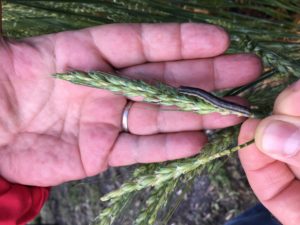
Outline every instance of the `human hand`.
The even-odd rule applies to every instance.
[[[157,105],[147,110],[147,104],[135,102],[129,113],[129,133],[121,133],[121,116],[127,101],[124,97],[107,91],[74,85],[64,81],[54,79],[49,75],[68,70],[77,70],[88,71],[93,70],[110,71],[117,70],[121,73],[135,78],[147,80],[159,80],[172,85],[188,85],[211,90],[234,87],[256,79],[261,71],[260,61],[254,56],[247,54],[243,55],[217,56],[225,51],[229,44],[228,35],[221,29],[210,25],[190,24],[118,24],[101,26],[72,32],[65,32],[26,39],[19,42],[2,40],[0,44],[0,75],[1,79],[0,126],[1,145],[0,152],[0,175],[10,181],[23,184],[43,186],[56,185],[66,181],[73,180],[95,175],[111,166],[118,166],[142,163],[157,162],[191,156],[199,152],[206,141],[205,135],[197,130],[226,127],[241,122],[241,118],[234,116],[221,116],[216,114],[201,116],[187,112],[163,111]]]
[[[257,120],[248,120],[243,124],[238,142],[243,143],[255,137],[256,147],[254,144],[240,151],[239,155],[248,179],[252,188],[256,195],[265,207],[278,219],[285,225],[298,225],[300,220],[300,153],[300,107],[299,103],[300,95],[300,83],[299,81],[289,87],[279,95],[275,102],[273,115],[268,117],[260,122]]]

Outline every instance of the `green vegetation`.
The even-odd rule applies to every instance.
[[[299,37],[300,27],[300,2],[296,0],[262,0],[258,1],[242,0],[173,0],[169,1],[161,0],[102,0],[58,0],[54,1],[46,0],[12,0],[3,2],[3,30],[5,35],[12,38],[19,38],[91,26],[108,23],[125,22],[199,22],[210,23],[222,26],[230,32],[232,44],[227,53],[252,52],[262,57],[266,72],[256,81],[246,86],[226,91],[223,95],[239,95],[247,98],[264,115],[271,113],[274,100],[279,93],[288,85],[300,77],[300,41]],[[148,193],[146,201],[139,214],[135,219],[135,224],[154,224],[160,214],[160,210],[166,212],[164,223],[165,223],[182,197],[172,205],[168,203],[168,199],[172,199],[172,193],[176,188],[181,187],[188,192],[189,188],[199,174],[207,173],[214,174],[223,162],[216,159],[230,154],[236,150],[236,143],[239,126],[223,130],[212,135],[210,142],[205,148],[204,153],[193,158],[174,161],[174,162],[137,167],[136,171],[129,180],[117,190],[106,195],[101,199],[108,201],[107,208],[101,212],[95,223],[103,225],[111,224],[123,210],[126,202],[126,207],[130,207],[130,203],[134,201],[134,195],[143,192]],[[171,208],[169,214],[164,208]]]

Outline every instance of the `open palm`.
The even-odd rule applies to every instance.
[[[73,85],[67,82],[53,79],[50,74],[71,70],[91,70],[114,71],[144,80],[160,80],[172,85],[189,85],[210,90],[238,86],[255,79],[261,71],[260,61],[252,55],[217,56],[225,51],[229,44],[228,35],[221,29],[213,26],[201,24],[164,24],[156,25],[117,24],[103,26],[72,32],[67,32],[26,39],[19,42],[0,40],[0,94],[1,98],[0,105],[0,174],[9,181],[24,184],[43,186],[55,185],[66,181],[78,179],[97,174],[108,167],[169,160],[195,155],[206,141],[205,135],[196,130],[204,128],[216,128],[228,126],[238,123],[242,120],[234,116],[222,117],[216,114],[201,116],[191,113],[161,110],[157,105],[148,111],[146,104],[137,102],[132,106],[129,116],[129,134],[121,131],[121,116],[127,101],[124,97],[102,90]]]

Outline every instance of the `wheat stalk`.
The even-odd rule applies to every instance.
[[[125,183],[117,190],[109,193],[101,198],[102,201],[109,201],[109,206],[98,216],[99,225],[107,225],[112,224],[117,214],[115,212],[120,212],[120,207],[122,207],[122,202],[126,202],[127,196],[131,196],[149,187],[153,187],[153,190],[146,203],[146,207],[139,215],[135,222],[137,225],[148,224],[154,224],[159,211],[162,208],[167,204],[167,201],[181,178],[185,182],[191,182],[197,175],[205,170],[211,171],[215,171],[215,165],[219,165],[220,161],[212,162],[227,155],[228,156],[237,151],[253,143],[253,140],[235,147],[229,147],[231,146],[235,146],[235,138],[240,131],[235,127],[218,132],[215,136],[202,150],[200,154],[195,157],[174,161],[167,164],[156,164],[144,165],[136,169],[134,176],[131,180]],[[110,219],[109,215],[113,216]]]
[[[124,209],[131,199],[133,198],[134,194],[135,193],[130,193],[125,195],[124,195],[119,198],[113,199],[107,207],[100,213],[98,217],[95,218],[93,224],[101,225],[105,225],[112,224],[115,220],[120,214]]]
[[[135,221],[135,225],[147,225],[151,224],[151,225],[155,223],[159,210],[163,208],[167,205],[168,199],[175,189],[177,185],[179,180],[175,179],[176,180],[172,180],[167,183],[166,183],[161,186],[157,186],[148,198],[146,202],[145,208],[141,211],[139,215],[136,219]]]
[[[130,193],[126,195],[124,195],[120,198],[113,199],[99,215],[94,219],[93,224],[100,225],[104,225],[113,224],[113,223],[129,203],[132,200],[136,193]],[[146,174],[150,172],[152,172],[157,168],[157,164],[145,164],[137,167],[134,171],[131,178],[135,178]]]
[[[244,50],[245,52],[249,52],[254,53],[261,57],[266,67],[270,67],[275,68],[280,72],[284,74],[291,74],[299,78],[300,76],[300,63],[292,60],[288,57],[282,54],[276,53],[276,52],[262,46],[258,43],[246,35],[242,35],[240,36],[234,35],[236,36],[232,36],[232,40],[236,42],[240,48]]]
[[[107,201],[112,199],[117,198],[132,192],[139,191],[148,187],[152,187],[159,186],[171,180],[177,179],[181,176],[192,172],[196,170],[202,166],[210,163],[215,160],[225,156],[228,156],[237,151],[255,142],[252,140],[248,142],[228,149],[220,149],[220,145],[218,146],[215,141],[210,142],[203,148],[202,153],[197,156],[193,158],[189,158],[182,161],[178,161],[172,162],[167,165],[163,167],[159,168],[152,173],[138,177],[130,182],[125,183],[117,190],[109,193],[101,198],[102,201]],[[230,133],[225,133],[225,138],[221,138],[217,139],[218,143],[220,141],[224,143],[228,143],[232,142],[224,139],[232,139],[232,132],[228,132]],[[222,147],[224,144],[219,143]]]
[[[233,114],[241,116],[241,113],[223,108],[219,107],[211,102],[200,99],[195,97],[182,94],[177,91],[177,88],[173,87],[160,83],[153,85],[147,83],[141,80],[134,80],[123,77],[117,76],[110,73],[102,72],[99,71],[95,72],[73,72],[57,74],[54,74],[53,77],[69,81],[73,83],[107,90],[120,93],[128,97],[142,97],[144,102],[154,103],[169,106],[176,106],[180,109],[184,111],[189,111],[194,112],[200,114],[206,114],[216,112],[225,115]],[[249,117],[258,117],[253,114]]]

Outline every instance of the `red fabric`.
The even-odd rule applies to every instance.
[[[38,214],[42,207],[44,203],[47,199],[49,194],[49,188],[28,186],[10,183],[2,178],[0,178],[0,225],[24,225],[28,222],[34,219]]]

